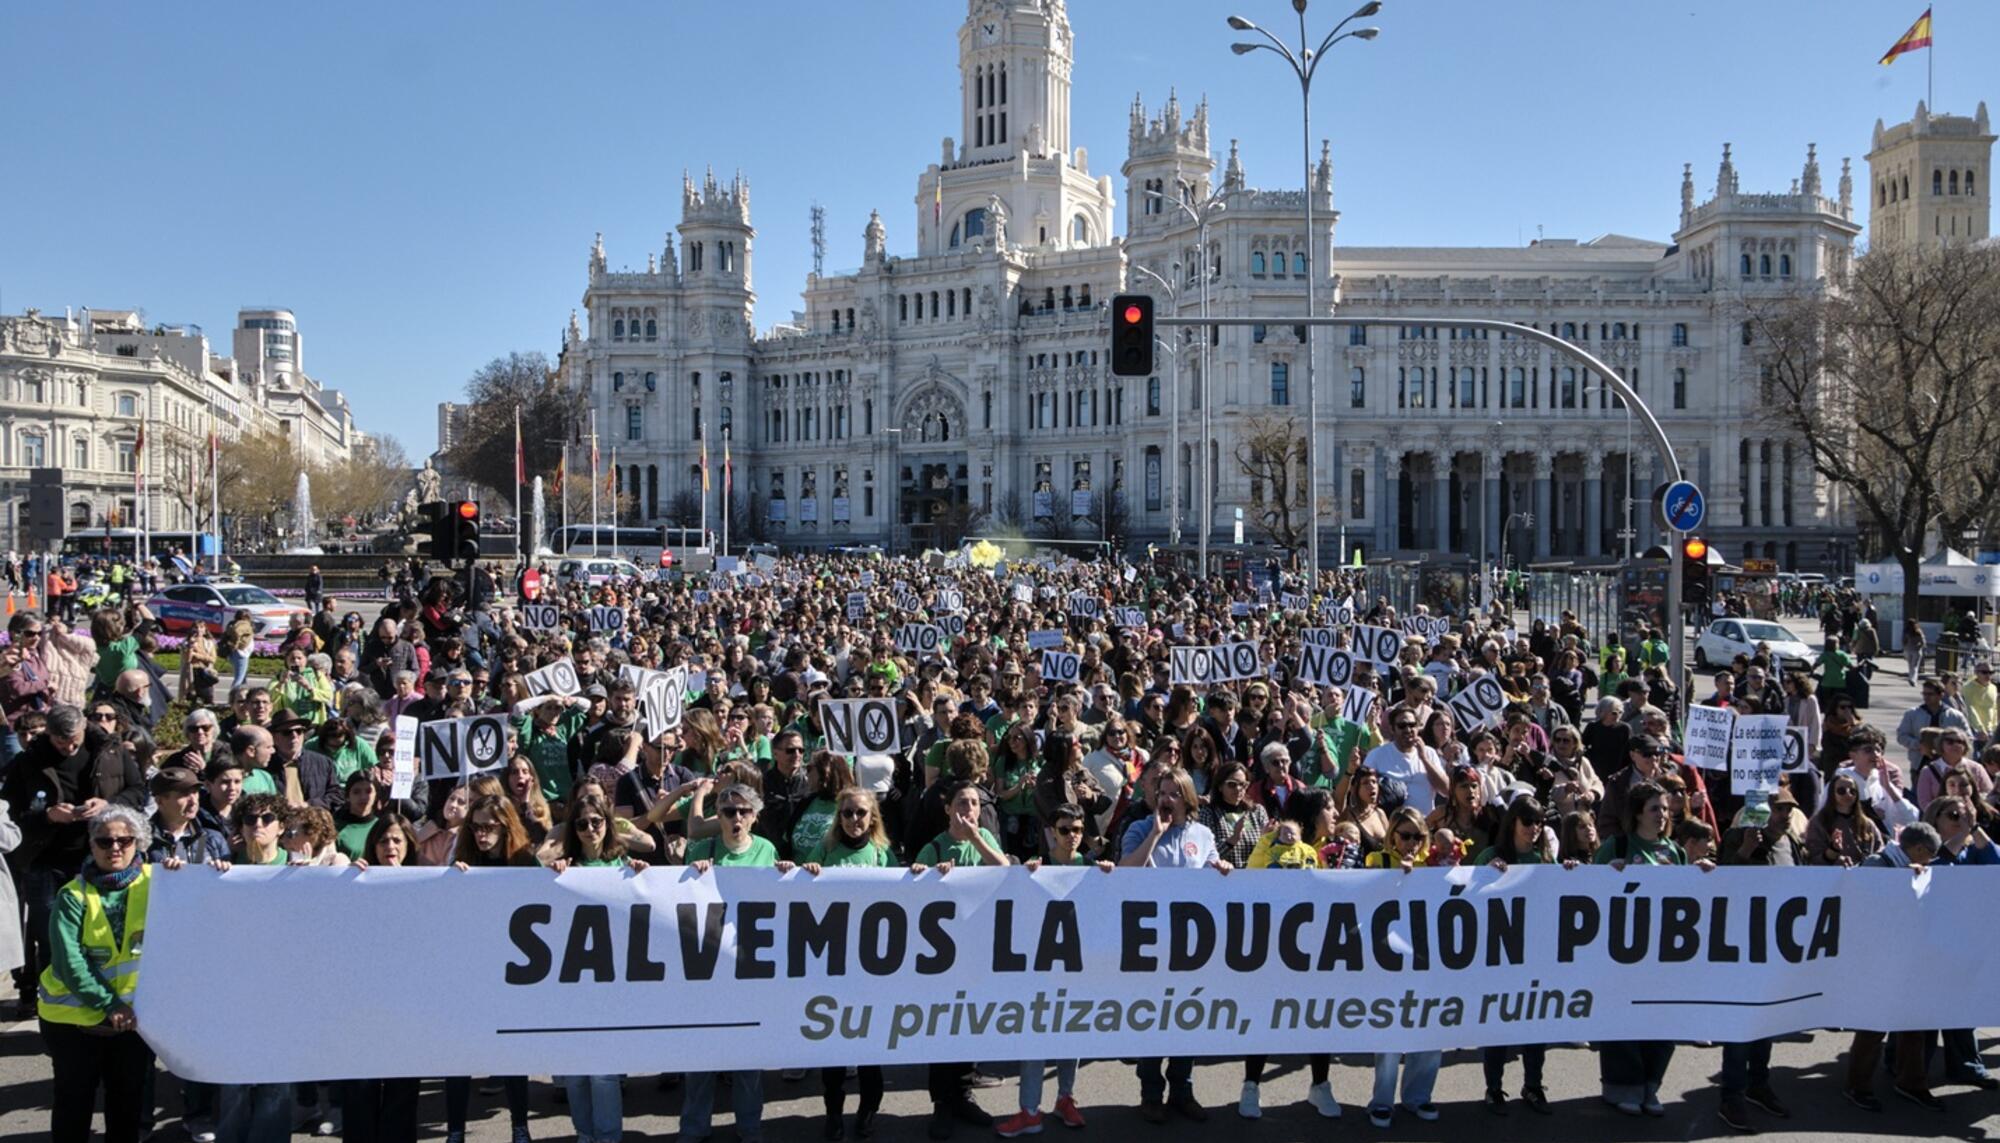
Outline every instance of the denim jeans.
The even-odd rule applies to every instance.
[[[216,1126],[218,1143],[288,1143],[292,1132],[292,1085],[288,1083],[261,1083],[257,1084],[225,1084],[220,1087]]]
[[[1720,1088],[1724,1100],[1741,1099],[1748,1090],[1768,1086],[1772,1042],[1768,1039],[1742,1043],[1727,1043],[1723,1045]]]
[[[1191,1080],[1193,1061],[1192,1057],[1172,1057],[1164,1060],[1165,1073],[1162,1077],[1162,1058],[1147,1057],[1138,1059],[1136,1067],[1142,1102],[1161,1102],[1166,1098],[1193,1097]]]
[[[1947,1029],[1940,1032],[1944,1062],[1945,1075],[1953,1082],[1984,1076],[1987,1072],[1981,1053],[1976,1029]]]
[[[232,651],[227,655],[232,671],[233,678],[232,685],[232,690],[243,685],[247,677],[250,663],[250,656],[248,651]]]
[[[1396,1103],[1398,1071],[1402,1073],[1402,1103],[1409,1107],[1419,1107],[1431,1101],[1435,1081],[1442,1062],[1442,1051],[1425,1051],[1406,1053],[1378,1053],[1375,1057],[1375,1080],[1370,1109],[1394,1108]]]
[[[688,1072],[685,1077],[683,1104],[680,1127],[680,1139],[689,1141],[707,1138],[711,1132],[711,1119],[717,1076],[715,1072]],[[732,1101],[738,1138],[747,1142],[761,1138],[761,1118],[764,1104],[762,1071],[737,1071],[732,1073]]]
[[[560,1077],[566,1091],[571,1121],[580,1140],[616,1141],[622,1136],[622,1075],[572,1076]]]
[[[1046,1060],[1033,1060],[1020,1063],[1019,1105],[1022,1110],[1039,1111],[1043,1092]],[[1056,1061],[1058,1097],[1072,1095],[1079,1061],[1073,1059]]]

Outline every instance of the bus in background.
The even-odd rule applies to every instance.
[[[114,527],[89,529],[73,532],[64,539],[60,551],[63,558],[114,558],[133,559],[139,543],[140,529]],[[202,532],[153,530],[148,535],[147,547],[150,554],[164,565],[170,555],[179,554],[194,561],[207,562],[220,550],[214,534]]]
[[[549,548],[556,556],[599,556],[623,558],[646,570],[668,566],[679,571],[712,571],[713,555],[703,543],[701,529],[573,524],[555,529],[551,534]],[[663,551],[671,557],[671,564],[662,563]]]

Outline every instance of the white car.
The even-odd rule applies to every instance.
[[[311,612],[301,604],[283,601],[262,588],[251,584],[204,582],[169,586],[146,602],[166,633],[185,634],[198,622],[205,624],[212,633],[219,634],[239,609],[249,613],[255,633],[260,637],[281,635],[288,630],[291,617],[296,614],[311,619]]]
[[[637,565],[627,560],[608,558],[586,558],[582,559],[564,559],[558,566],[556,575],[558,582],[566,584],[573,583],[595,586],[619,580],[636,580],[642,575]]]
[[[1695,643],[1694,660],[1696,667],[1726,666],[1738,653],[1754,657],[1759,643],[1767,646],[1780,671],[1814,669],[1820,653],[1801,640],[1790,630],[1779,623],[1763,620],[1728,617],[1712,620]]]

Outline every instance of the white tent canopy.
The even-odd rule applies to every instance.
[[[1944,549],[1922,561],[1919,570],[1918,594],[1922,596],[2000,599],[2000,567],[1982,564],[1954,550]],[[1904,574],[1900,563],[1857,564],[1855,575],[1855,588],[1864,595],[1883,595],[1900,597],[1904,591]]]

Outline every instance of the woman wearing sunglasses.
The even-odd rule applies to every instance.
[[[1374,1090],[1368,1110],[1371,1125],[1386,1129],[1392,1125],[1397,1104],[1398,1076],[1401,1072],[1401,1106],[1422,1121],[1435,1121],[1440,1115],[1431,1097],[1442,1060],[1442,1051],[1399,1052],[1376,1053]],[[1388,846],[1366,856],[1366,869],[1399,869],[1406,874],[1429,863],[1428,844],[1431,836],[1424,815],[1413,806],[1404,805],[1390,817]],[[1406,714],[1399,717],[1406,722],[1413,717]]]
[[[791,862],[779,860],[776,848],[769,839],[755,834],[752,828],[764,806],[760,793],[749,785],[738,783],[725,787],[717,799],[718,834],[693,841],[687,848],[687,863],[698,878],[713,868],[776,868],[783,872],[794,868]],[[680,1131],[685,1138],[698,1139],[708,1137],[717,1078],[714,1071],[691,1071],[687,1073]],[[732,1097],[737,1133],[745,1139],[759,1138],[764,1102],[762,1071],[739,1070],[732,1073]]]
[[[614,826],[614,819],[600,789],[590,793],[575,791],[559,837],[558,851],[548,865],[559,875],[572,867],[629,869],[635,873],[644,872],[646,864],[629,856]],[[580,1143],[614,1143],[622,1137],[622,1074],[604,1075],[567,1075],[556,1077],[564,1086],[571,1119]]]

